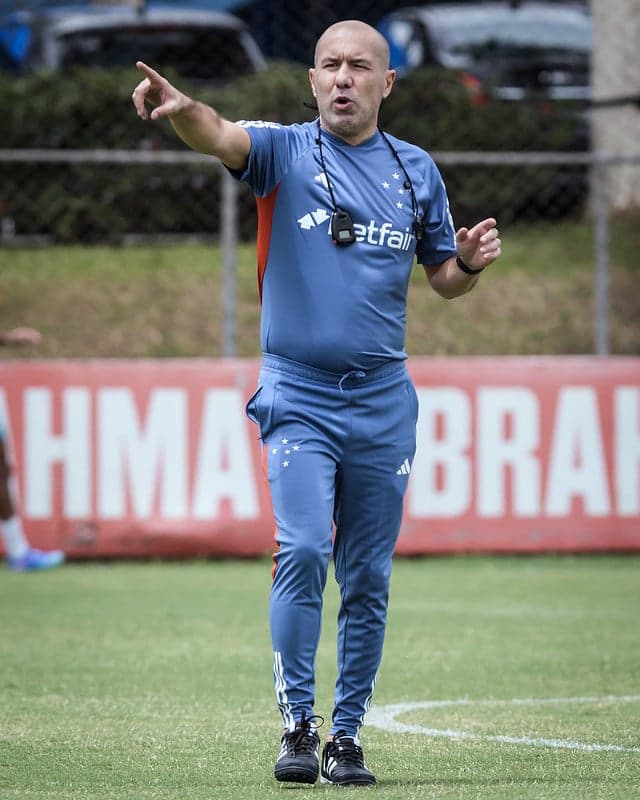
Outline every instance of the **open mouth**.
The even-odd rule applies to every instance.
[[[346,95],[339,95],[334,99],[333,104],[338,111],[342,111],[351,109],[354,105],[354,101]]]

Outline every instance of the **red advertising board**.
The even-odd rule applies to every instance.
[[[273,549],[273,521],[261,464],[261,446],[255,426],[245,417],[244,408],[257,383],[258,360],[180,360],[0,362],[0,411],[14,465],[15,486],[27,535],[35,546],[64,548],[72,558],[104,557],[218,555],[246,556],[268,553]],[[397,553],[589,551],[640,550],[640,359],[574,357],[415,358],[408,362],[420,399],[417,453],[412,467]]]

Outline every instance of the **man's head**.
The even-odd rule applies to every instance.
[[[313,92],[316,98],[322,127],[352,144],[357,144],[369,138],[376,131],[380,103],[390,94],[395,78],[395,71],[389,68],[389,48],[383,36],[370,26],[355,19],[334,24],[323,33],[317,42],[313,68],[308,71]]]

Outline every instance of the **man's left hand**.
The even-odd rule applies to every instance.
[[[475,269],[480,269],[486,267],[498,258],[501,253],[501,242],[496,220],[492,218],[487,218],[470,229],[464,227],[459,229],[456,234],[456,243],[459,256],[468,267]]]

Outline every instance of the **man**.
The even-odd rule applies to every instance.
[[[167,117],[180,137],[193,149],[219,157],[231,172],[251,186],[259,204],[257,248],[263,358],[258,390],[246,409],[260,429],[277,528],[270,610],[276,696],[285,727],[274,775],[280,781],[315,782],[320,771],[322,781],[342,785],[371,785],[376,779],[365,764],[358,734],[371,698],[382,652],[392,557],[401,522],[402,505],[415,448],[417,396],[404,363],[405,308],[409,277],[416,250],[433,290],[450,299],[473,289],[481,271],[500,255],[500,241],[494,218],[454,232],[444,185],[433,162],[425,152],[378,130],[378,109],[395,84],[386,42],[372,27],[354,20],[334,24],[320,37],[309,77],[320,115],[315,122],[290,126],[261,122],[229,122],[212,109],[185,96],[144,63],[136,64],[146,76],[132,93],[138,116],[148,119],[147,102],[154,106],[150,119]],[[338,620],[338,673],[332,723],[319,767],[319,741],[314,714],[315,657],[320,633],[322,598],[331,553],[342,598]]]
[[[43,551],[31,547],[25,535],[20,517],[16,510],[11,491],[10,482],[11,473],[2,419],[0,419],[0,529],[4,546],[7,568],[16,572],[41,570],[59,566],[64,560],[64,554],[61,550]],[[38,345],[42,339],[41,334],[32,328],[20,327],[0,333],[0,345],[6,346],[15,345]]]

